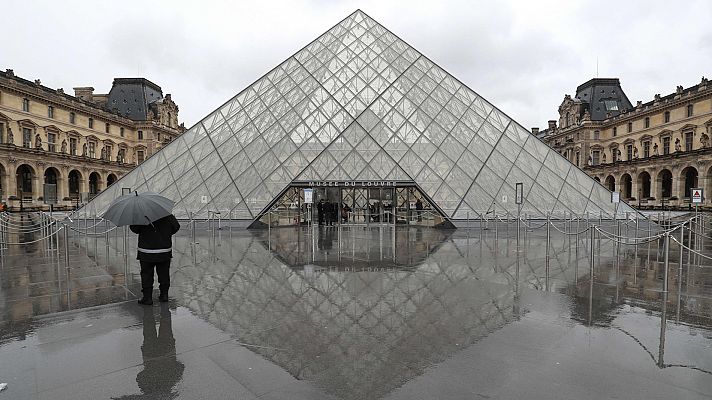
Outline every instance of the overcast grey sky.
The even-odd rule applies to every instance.
[[[574,94],[576,86],[594,77],[619,77],[631,102],[652,100],[654,93],[671,94],[677,85],[691,86],[697,84],[703,75],[712,76],[712,2],[703,0],[679,2],[649,1],[403,1],[370,0],[356,1],[297,0],[289,1],[67,1],[7,0],[3,2],[3,33],[0,37],[0,69],[11,68],[22,77],[73,93],[71,87],[92,85],[98,93],[107,93],[114,77],[146,77],[171,94],[180,107],[180,120],[190,126],[356,9],[359,8],[526,127],[546,127],[546,120],[558,118],[557,109],[566,93]]]

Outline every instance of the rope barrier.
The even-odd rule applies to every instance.
[[[591,226],[590,226],[583,230],[579,232],[574,233],[566,232],[561,230],[551,221],[549,221],[549,222],[554,229],[562,233],[563,234],[572,236],[575,235],[579,235],[589,231],[591,228]]]
[[[620,240],[619,237],[599,229],[600,228],[594,228],[605,237],[614,242],[617,243],[629,245],[639,245],[648,243],[656,241],[663,237],[666,233],[654,236],[642,238],[630,238],[624,237],[628,240]]]
[[[47,239],[50,238],[62,230],[65,227],[60,227],[60,228],[55,231],[54,231],[48,235],[41,238],[26,242],[13,243],[7,242],[1,242],[0,240],[0,244],[9,246],[10,245],[24,245],[36,243]]]
[[[102,236],[110,232],[120,227],[115,226],[103,232],[95,232],[97,233],[89,232],[83,232],[75,228],[70,225],[64,225],[66,226],[71,230],[78,233],[87,235],[88,236]]]
[[[709,260],[712,260],[712,257],[703,254],[695,250],[690,247],[686,246],[678,240],[672,235],[670,235],[670,238],[683,248],[686,249],[691,252]],[[712,268],[712,266],[701,266],[699,267],[706,268]]]

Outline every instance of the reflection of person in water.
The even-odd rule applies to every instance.
[[[177,360],[175,342],[173,335],[170,309],[167,303],[162,303],[160,309],[160,326],[157,333],[154,315],[154,307],[143,307],[143,343],[141,347],[143,362],[143,370],[137,374],[136,380],[142,394],[138,395],[129,395],[120,397],[115,400],[150,399],[174,399],[178,397],[179,393],[173,391],[174,386],[183,378],[184,365]]]
[[[324,224],[324,201],[322,198],[317,204],[316,209],[317,207],[317,212],[318,222],[319,226]]]

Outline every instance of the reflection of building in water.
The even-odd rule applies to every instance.
[[[417,227],[407,227],[395,229],[389,226],[371,227],[340,227],[334,226],[315,229],[275,229],[270,232],[265,230],[253,231],[254,235],[262,241],[266,247],[271,248],[284,263],[293,267],[300,267],[307,264],[323,267],[354,268],[359,269],[377,267],[416,267],[450,237],[452,231]]]
[[[209,251],[214,257],[211,262],[194,264],[191,255],[175,254],[174,265],[186,265],[175,271],[173,287],[181,290],[188,306],[220,328],[238,335],[240,341],[256,345],[250,349],[279,365],[297,378],[311,380],[330,394],[349,399],[379,398],[413,377],[421,375],[428,366],[440,362],[514,319],[514,286],[474,280],[469,268],[439,265],[437,260],[428,263],[427,271],[390,269],[384,272],[326,270],[318,268],[293,269],[266,248],[261,238],[245,236]],[[230,253],[239,254],[237,265]]]

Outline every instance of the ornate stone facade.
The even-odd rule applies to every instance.
[[[42,85],[39,80],[32,82],[14,75],[12,69],[0,73],[0,199],[12,207],[45,208],[45,184],[55,184],[59,207],[72,207],[97,194],[185,131],[184,125],[178,123],[178,106],[172,101],[170,93],[163,96],[160,87],[143,78],[115,78],[110,94],[94,94],[91,87],[75,87],[75,96],[65,94],[63,89],[52,89]]]
[[[646,103],[638,101],[635,108],[628,102],[617,79],[594,79],[580,86],[575,97],[566,95],[559,109],[559,120],[550,120],[548,129],[541,131],[534,127],[531,131],[610,190],[619,192],[629,204],[642,208],[655,208],[668,207],[687,209],[690,205],[690,188],[704,187],[706,197],[702,206],[712,207],[712,100],[712,85],[705,77],[699,84],[688,88],[678,86],[675,92],[665,96],[655,95],[654,100]]]

